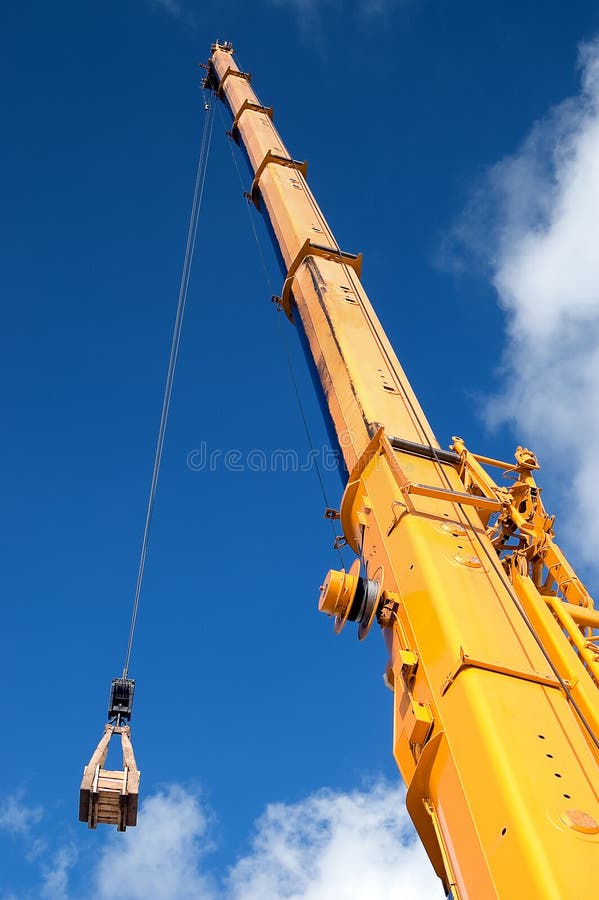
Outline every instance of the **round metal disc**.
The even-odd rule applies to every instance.
[[[358,640],[363,640],[367,635],[371,628],[374,621],[383,589],[384,573],[384,569],[379,566],[371,579],[369,576],[369,582],[367,590],[367,603],[362,620],[359,625],[358,632]]]
[[[338,634],[342,631],[347,621],[349,613],[351,609],[353,598],[347,604],[344,613],[335,617],[334,628],[335,633]],[[359,577],[360,571],[360,560],[356,559],[352,564],[348,573],[346,573],[346,579],[350,576],[355,578]]]

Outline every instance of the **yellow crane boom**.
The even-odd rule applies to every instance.
[[[360,638],[378,621],[390,654],[385,676],[394,694],[393,754],[407,786],[407,808],[437,873],[454,898],[589,898],[599,893],[599,742],[599,616],[588,593],[553,540],[553,519],[545,513],[533,475],[539,464],[531,451],[518,447],[513,464],[473,455],[457,437],[449,451],[441,449],[360,281],[361,257],[341,250],[306,181],[306,165],[291,158],[273,123],[273,110],[262,105],[252,89],[250,75],[238,70],[230,43],[213,45],[205,83],[227,104],[233,117],[232,136],[245,150],[254,174],[250,197],[269,220],[287,273],[279,302],[302,333],[315,365],[349,475],[339,514],[344,536],[357,558],[349,572],[328,572],[321,591],[319,607],[334,618],[337,632],[349,621],[358,622]],[[488,471],[498,466],[511,475],[510,487],[498,487]]]

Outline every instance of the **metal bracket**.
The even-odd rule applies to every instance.
[[[108,712],[108,718],[109,722],[115,721],[118,727],[123,723],[127,723],[131,720],[134,693],[135,685],[135,681],[126,677],[112,679]]]
[[[472,506],[480,510],[491,512],[499,511],[505,506],[504,502],[494,497],[480,495],[467,492],[456,491],[436,486],[410,482],[398,460],[394,450],[414,453],[415,448],[421,450],[421,445],[411,444],[402,447],[398,439],[387,436],[382,426],[374,436],[373,441],[377,440],[389,460],[394,474],[403,495],[421,496]],[[439,461],[454,464],[456,460],[445,451],[434,451],[444,456]],[[434,458],[432,450],[430,458]],[[425,455],[419,451],[418,455]]]
[[[265,114],[272,120],[273,116],[273,107],[266,107],[248,100],[245,100],[242,104],[233,121],[231,129],[226,133],[236,141],[237,139],[238,123],[243,113],[248,110]]]
[[[437,875],[442,880],[447,892],[451,884],[455,884],[452,868],[438,820],[430,799],[432,793],[431,778],[434,763],[438,754],[447,755],[447,743],[444,732],[439,731],[425,745],[419,758],[406,795],[406,805],[411,818],[418,832]]]
[[[268,150],[264,158],[259,165],[256,170],[250,191],[245,194],[259,210],[259,181],[262,174],[267,165],[274,163],[300,172],[305,178],[307,174],[307,161],[302,162],[276,154],[271,150]]]
[[[360,278],[363,255],[347,253],[336,249],[313,243],[307,238],[289,267],[280,297],[273,298],[276,302],[280,303],[290,321],[293,322],[291,303],[291,292],[294,278],[301,263],[309,256],[315,256],[350,266]]]
[[[391,628],[394,624],[398,622],[398,611],[400,604],[399,593],[388,591],[383,591],[377,614],[377,620],[381,628]]]
[[[450,672],[441,688],[441,696],[446,693],[461,672],[468,668],[476,668],[516,678],[545,686],[562,690],[562,684],[554,677],[531,671],[515,669],[496,663],[477,659],[466,654],[460,646],[460,656],[455,668]],[[568,688],[571,684],[564,679],[564,683]]]
[[[453,451],[437,448],[432,445],[426,445],[403,439],[389,434],[387,436],[390,443],[393,448],[402,452],[443,463],[447,463],[454,466],[458,466],[462,458],[460,454]]]
[[[401,487],[402,493],[406,494],[429,497],[435,499],[444,500],[472,506],[478,509],[490,512],[495,512],[501,510],[505,504],[498,500],[491,498],[465,492],[461,492],[417,483],[407,482]]]
[[[249,84],[251,81],[251,74],[243,72],[233,67],[228,67],[223,76],[217,89],[217,98],[222,99],[225,80],[230,76],[240,77],[246,80]]]
[[[417,701],[410,694],[410,709],[412,716],[408,726],[409,730],[408,740],[411,746],[421,746],[425,744],[432,730],[434,723],[433,715],[429,705],[424,702]]]

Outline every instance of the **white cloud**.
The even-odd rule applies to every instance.
[[[208,825],[208,818],[197,795],[177,786],[173,786],[145,799],[140,808],[138,826],[123,834],[113,833],[101,856],[93,876],[96,898],[113,898],[117,900],[180,900],[206,900],[215,896],[210,878],[201,871],[202,856],[211,846],[205,839]]]
[[[50,866],[44,866],[40,895],[47,900],[68,900],[69,894],[69,871],[75,864],[77,857],[77,853],[74,846],[70,845],[60,849],[56,854]]]
[[[401,789],[380,784],[369,791],[344,794],[323,791],[293,805],[272,804],[258,822],[250,854],[237,862],[230,875],[227,896],[234,900],[356,900],[388,900],[391,896],[407,900],[425,900],[443,897],[443,891],[423,849],[415,835],[405,808],[405,792]]]
[[[208,836],[209,818],[197,795],[177,786],[145,800],[137,828],[112,837],[95,871],[96,897],[135,900],[150,897],[154,900],[329,900],[387,900],[391,896],[407,900],[441,900],[444,893],[416,836],[405,808],[405,790],[380,784],[369,790],[346,794],[322,791],[294,804],[271,804],[256,825],[249,852],[237,861],[226,876],[219,878],[210,874],[205,854],[212,848]]]
[[[599,254],[597,238],[599,215],[599,40],[581,47],[581,92],[549,111],[533,128],[517,153],[494,166],[457,231],[462,239],[478,246],[490,268],[492,281],[507,316],[507,346],[503,363],[504,388],[490,403],[488,412],[491,422],[509,422],[561,479],[563,494],[570,494],[561,522],[570,540],[577,542],[583,559],[596,563],[596,548],[599,540],[597,460],[599,456]]]
[[[320,11],[324,11],[326,7],[341,5],[342,0],[265,0],[270,5],[290,8],[298,14],[301,22],[307,24],[314,21]],[[369,15],[384,15],[392,11],[396,7],[410,4],[412,0],[353,0],[351,5],[355,11]],[[150,0],[152,5],[165,11],[176,17],[184,16],[185,8],[182,0]]]
[[[0,801],[0,830],[4,830],[16,834],[25,834],[41,820],[43,813],[41,807],[30,806],[23,801],[23,796],[22,792],[17,792]]]
[[[398,8],[405,8],[413,5],[416,0],[359,0],[358,4],[358,8],[360,12],[368,16],[374,17],[381,16],[387,16],[394,10]]]
[[[323,36],[321,32],[321,17],[325,10],[336,4],[338,0],[267,0],[270,5],[281,8],[288,8],[295,12],[299,23],[305,34],[309,34],[316,42],[318,46],[322,48]]]
[[[320,24],[327,9],[334,7],[340,8],[340,0],[266,0],[273,6],[290,8],[296,12],[300,24],[305,31],[309,31]],[[412,0],[354,0],[350,4],[352,12],[373,18],[389,15],[398,6],[405,6]]]
[[[177,21],[183,27],[194,30],[199,26],[199,13],[202,8],[202,4],[196,2],[185,0],[147,0],[153,9],[166,14]]]
[[[293,804],[270,804],[255,826],[248,850],[227,872],[215,872],[208,857],[215,844],[210,837],[213,816],[196,792],[174,785],[142,800],[137,827],[121,835],[112,830],[94,836],[94,858],[90,864],[90,846],[82,839],[79,852],[73,842],[50,854],[47,848],[39,860],[42,879],[35,895],[50,900],[67,900],[85,895],[104,900],[283,900],[387,900],[392,896],[406,900],[442,900],[443,890],[414,831],[405,808],[405,789],[382,783],[369,789],[346,794],[323,790]]]
[[[298,13],[303,14],[310,11],[321,9],[332,4],[338,3],[338,0],[268,0],[273,5],[283,7],[289,7],[296,10]]]
[[[168,13],[176,17],[180,17],[183,13],[183,8],[182,3],[177,0],[151,0],[152,5],[156,7],[161,8]]]

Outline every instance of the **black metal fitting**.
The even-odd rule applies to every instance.
[[[124,722],[129,722],[132,712],[135,681],[127,678],[122,677],[113,679],[111,687],[108,714],[108,720],[112,721],[116,720],[118,725]]]

